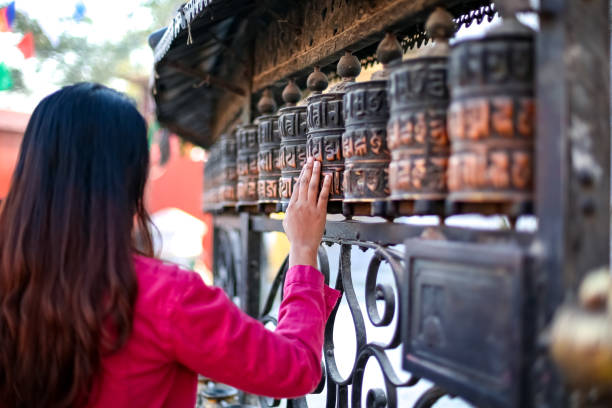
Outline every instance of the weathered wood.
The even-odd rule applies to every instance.
[[[346,49],[354,52],[375,44],[383,38],[385,31],[400,33],[406,33],[415,28],[415,24],[423,23],[431,9],[441,2],[436,0],[325,0],[294,2],[287,15],[282,19],[277,19],[260,30],[257,34],[253,83],[253,91],[257,91],[281,79],[291,76],[303,76],[316,64],[323,66],[335,63]],[[452,0],[444,2],[449,11],[455,8],[467,9],[471,4],[474,8],[485,2],[475,0],[465,1]]]
[[[431,7],[439,1],[433,0],[379,0],[375,1],[365,0],[355,0],[349,3],[341,0],[317,0],[296,3],[285,18],[288,23],[280,21],[268,25],[266,29],[258,33],[255,51],[255,69],[253,81],[253,90],[257,91],[281,79],[306,70],[315,64],[327,65],[337,61],[346,48],[355,51],[379,41],[386,30],[398,28],[416,14]],[[295,25],[303,28],[296,30]]]

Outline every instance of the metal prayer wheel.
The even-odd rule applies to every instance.
[[[353,203],[364,202],[377,202],[384,203],[389,193],[388,184],[388,169],[390,158],[389,150],[387,146],[387,136],[386,127],[389,115],[389,109],[387,101],[387,80],[377,80],[357,83],[347,86],[343,101],[344,107],[345,131],[342,136],[342,151],[345,163],[343,183],[345,202]]]
[[[388,170],[390,155],[387,145],[387,123],[389,116],[389,109],[387,91],[387,81],[389,73],[389,63],[402,57],[402,49],[397,39],[392,33],[387,33],[377,47],[376,56],[384,68],[372,74],[372,81],[348,84],[343,100],[344,108],[345,130],[342,139],[345,168],[343,179],[343,185],[345,200],[343,211],[344,215],[385,215],[386,210],[385,205],[389,194],[388,181]]]
[[[222,134],[220,139],[221,165],[220,163],[222,177],[221,178],[220,193],[219,193],[221,202],[224,207],[229,206],[233,206],[237,200],[237,181],[236,160],[237,156],[236,139],[235,131],[230,133]]]
[[[223,175],[221,146],[220,143],[215,143],[209,150],[209,156],[205,168],[205,185],[204,194],[205,210],[211,212],[218,211],[222,205],[222,191]]]
[[[479,212],[505,213],[513,216],[530,210],[533,185],[534,106],[534,61],[533,32],[516,19],[511,3],[508,7],[501,2],[499,8],[503,20],[501,24],[488,31],[483,38],[460,42],[454,45],[450,57],[449,81],[451,94],[451,104],[449,110],[449,135],[451,140],[452,152],[449,162],[448,179],[449,191],[448,204],[452,211],[468,211],[476,206]]]
[[[203,207],[203,211],[207,212],[211,211],[213,202],[213,187],[212,183],[213,179],[213,164],[210,159],[211,157],[212,149],[209,149],[208,159],[204,166],[204,182],[202,200]]]
[[[257,186],[258,196],[258,204],[264,204],[277,203],[279,200],[279,181],[281,174],[281,170],[279,162],[280,136],[278,128],[278,115],[270,114],[276,110],[276,105],[274,101],[270,90],[266,88],[258,105],[258,110],[264,115],[257,117],[258,127],[258,182]]]
[[[281,204],[281,210],[285,211],[291,197],[294,187],[299,178],[300,173],[306,161],[306,146],[308,125],[307,124],[307,110],[306,106],[294,106],[300,99],[300,90],[291,80],[283,92],[283,98],[286,103],[286,107],[279,109],[278,127],[281,138],[279,156],[281,171],[281,176],[279,180],[279,192]]]
[[[257,125],[248,125],[239,126],[236,133],[237,137],[237,157],[236,166],[238,179],[237,182],[237,203],[239,207],[256,205],[258,198],[257,194],[258,168],[257,164],[258,146],[257,137],[258,129]]]
[[[419,56],[399,63],[391,71],[389,81],[390,118],[387,129],[388,135],[388,145],[391,150],[391,160],[389,171],[390,200],[395,204],[396,211],[401,215],[409,215],[413,213],[434,213],[443,211],[447,190],[446,176],[450,151],[450,147],[447,132],[447,110],[449,102],[449,96],[447,84],[447,72],[449,45],[448,41],[456,29],[451,15],[442,8],[436,8],[427,20],[426,30],[435,43]]]
[[[321,162],[321,184],[326,174],[331,176],[330,194],[328,200],[330,204],[328,212],[341,212],[341,203],[344,197],[343,190],[344,159],[342,155],[342,135],[345,131],[343,113],[343,103],[344,91],[359,73],[361,68],[357,58],[348,53],[340,59],[336,70],[342,78],[340,82],[330,89],[330,92],[325,94],[321,93],[327,81],[322,78],[318,83],[310,77],[318,78],[323,74],[316,68],[309,78],[309,89],[313,90],[313,95],[308,98],[307,115],[308,130],[307,143],[307,157],[311,157]]]

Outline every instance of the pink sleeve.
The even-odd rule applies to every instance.
[[[207,286],[196,274],[173,309],[171,340],[177,361],[189,368],[213,380],[233,386],[250,393],[279,398],[292,398],[309,393],[317,386],[321,376],[321,357],[325,323],[339,297],[339,292],[324,285],[322,273],[309,266],[295,266],[289,270],[285,281],[284,298],[280,306],[278,326],[274,332],[267,329],[259,322],[244,313],[232,303],[221,289]]]

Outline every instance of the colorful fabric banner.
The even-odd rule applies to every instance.
[[[77,22],[78,22],[82,21],[85,17],[86,12],[86,8],[83,2],[79,1],[75,6],[75,10],[73,14],[73,19]]]
[[[35,52],[34,36],[32,32],[27,32],[17,46],[23,54],[26,59],[34,56]]]
[[[9,5],[1,9],[0,10],[0,32],[6,32],[11,31],[15,17],[15,2],[11,2]]]
[[[0,62],[0,91],[7,90],[9,90],[13,88],[13,82],[11,72],[9,68],[2,62]]]

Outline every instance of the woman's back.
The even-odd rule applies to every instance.
[[[320,379],[321,371],[320,363],[324,324],[339,296],[337,291],[324,286],[322,275],[312,267],[298,266],[289,270],[285,284],[285,294],[279,314],[281,320],[275,332],[268,331],[261,323],[245,315],[235,307],[221,289],[207,286],[197,274],[157,260],[135,256],[135,268],[139,288],[134,310],[133,331],[127,342],[121,350],[103,359],[101,375],[95,381],[92,406],[118,408],[140,406],[153,407],[193,407],[196,399],[197,373],[257,394],[278,397],[296,397],[312,391]]]
[[[148,170],[148,150],[145,122],[133,104],[121,94],[99,85],[85,83],[66,87],[44,99],[36,108],[27,127],[11,188],[0,210],[0,399],[4,407],[177,407],[194,407],[197,373],[248,392],[273,397],[296,397],[312,391],[320,379],[324,324],[340,294],[324,285],[322,275],[315,269],[317,248],[323,234],[330,180],[327,176],[319,195],[320,164],[308,162],[291,199],[284,222],[291,248],[277,328],[273,333],[257,321],[241,312],[220,289],[206,286],[198,275],[141,255],[152,256],[149,222],[143,199]],[[141,250],[132,245],[134,229],[139,228]]]

